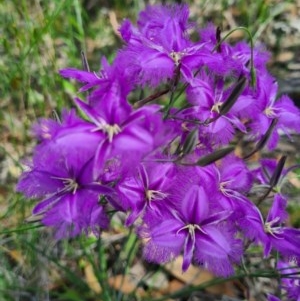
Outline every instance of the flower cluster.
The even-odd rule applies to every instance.
[[[76,114],[75,110],[64,111],[60,121],[41,119],[32,129],[39,142],[27,169],[21,176],[17,188],[29,198],[41,199],[33,210],[33,214],[42,216],[42,223],[55,229],[57,238],[73,237],[83,232],[99,233],[110,226],[108,212],[121,211],[127,214],[125,225],[135,227],[144,244],[144,257],[151,262],[164,263],[183,253],[182,268],[185,272],[193,261],[220,276],[227,276],[234,273],[234,265],[239,263],[248,243],[261,244],[266,257],[275,249],[285,259],[300,257],[300,230],[285,226],[287,197],[279,191],[280,180],[288,171],[284,170],[285,157],[278,161],[271,159],[261,161],[256,169],[249,168],[245,159],[266,145],[270,150],[275,148],[282,133],[289,135],[300,132],[300,112],[286,95],[277,99],[277,83],[265,68],[269,56],[262,46],[250,46],[242,41],[233,46],[220,38],[220,31],[211,24],[199,31],[194,23],[189,22],[189,11],[187,5],[150,6],[140,13],[136,26],[126,19],[119,28],[124,44],[110,66],[104,57],[101,62],[101,70],[97,72],[69,68],[59,71],[63,77],[74,79],[82,84],[80,92],[89,91],[85,101],[79,98],[73,100],[81,114]],[[248,153],[242,158],[233,153],[235,146],[242,140],[254,145],[254,151]],[[257,202],[250,197],[253,186],[262,186],[266,191]],[[260,204],[265,200],[272,207],[267,214],[261,210]],[[192,30],[199,37],[196,42],[188,35]],[[142,99],[134,99],[140,90],[146,97]]]

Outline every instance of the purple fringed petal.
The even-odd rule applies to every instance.
[[[139,201],[141,202],[136,202],[131,210],[131,211],[127,218],[125,222],[125,225],[128,227],[132,225],[143,213],[146,206],[145,202],[141,201],[143,202]]]
[[[178,51],[184,49],[187,45],[185,37],[186,30],[191,26],[188,21],[189,13],[189,9],[187,5],[170,5],[168,6],[149,6],[143,11],[139,15],[138,23],[138,27],[142,35],[146,36],[148,40],[153,40],[157,43],[162,45],[171,51]]]
[[[192,224],[199,224],[208,216],[208,212],[209,208],[208,205],[209,203],[207,195],[203,187],[194,185],[188,191],[182,201],[181,209],[181,213],[185,221],[187,221]]]
[[[75,103],[78,107],[90,120],[96,124],[99,124],[100,122],[99,114],[91,107],[87,104],[78,98],[76,97],[74,100]]]
[[[153,243],[161,247],[162,247],[179,250],[179,252],[182,248],[185,240],[185,235],[181,232],[183,231],[178,232],[181,227],[185,225],[175,219],[169,219],[164,221],[163,221],[156,226],[151,229],[150,228],[151,234],[151,239]]]
[[[256,241],[254,242],[264,241],[267,239],[264,230],[264,222],[262,218],[262,216],[259,210],[256,206],[253,205],[248,207],[247,214],[239,219],[238,223],[241,229],[245,236],[252,240]]]
[[[231,234],[227,232],[226,228],[219,229],[213,226],[204,227],[205,234],[201,234],[201,236],[196,234],[196,240],[195,259],[217,275],[221,276],[226,277],[234,273],[234,270],[232,264],[234,262],[238,262],[242,254],[242,245],[241,241],[234,238]]]
[[[49,210],[49,208],[54,206],[57,202],[59,202],[62,197],[64,197],[64,194],[62,193],[58,194],[56,194],[44,199],[33,208],[32,213],[35,215],[40,214],[48,210]]]
[[[201,223],[203,226],[206,225],[218,224],[223,221],[228,220],[229,218],[233,213],[233,211],[227,210],[223,210],[225,211],[218,212],[211,215],[205,219],[203,219]]]
[[[114,189],[108,186],[102,185],[98,183],[90,183],[83,186],[84,189],[89,189],[87,190],[93,191],[100,194],[108,195],[112,195],[114,193]]]
[[[295,130],[295,131],[300,132],[300,111],[295,105],[291,99],[288,96],[284,95],[277,101],[274,107],[276,109],[279,111],[279,123],[283,125],[284,127]]]
[[[185,272],[189,267],[192,261],[192,259],[195,247],[195,237],[196,236],[192,235],[186,238],[184,246],[183,256],[182,271]]]
[[[60,75],[66,78],[71,78],[83,83],[94,83],[100,80],[99,79],[93,72],[84,71],[72,68],[67,68],[59,71]]]
[[[119,31],[124,41],[128,43],[129,41],[130,43],[130,37],[131,39],[133,29],[132,28],[132,24],[129,19],[128,21],[127,19],[123,21],[121,27],[120,25]]]
[[[168,78],[172,78],[175,69],[175,65],[173,61],[170,57],[168,53],[160,52],[154,49],[139,48],[134,51],[127,53],[134,56],[134,63],[135,67],[138,71],[137,76],[141,78],[143,82],[147,82],[152,86],[156,86],[163,80]]]
[[[274,150],[278,144],[280,138],[278,133],[276,129],[275,129],[270,136],[267,143],[267,146],[269,150]]]
[[[23,173],[17,185],[16,190],[25,194],[26,198],[27,197],[39,198],[51,193],[58,191],[64,187],[60,180],[53,178],[49,172],[41,170],[41,171],[37,170],[33,170],[28,172]]]
[[[109,154],[111,153],[112,148],[112,144],[106,139],[104,140],[102,140],[97,149],[95,154],[93,170],[92,175],[93,173],[93,179],[96,181],[99,177],[99,176],[103,171],[103,169],[105,165],[105,161],[109,158]]]
[[[152,262],[163,263],[172,260],[174,257],[179,255],[183,247],[185,240],[185,236],[183,231],[179,231],[183,224],[169,215],[163,216],[157,214],[152,212],[148,212],[144,217],[144,223],[139,229],[139,236],[143,239],[145,243],[144,250],[144,256],[147,260]]]
[[[61,127],[61,125],[56,121],[51,119],[47,119],[41,118],[43,119],[39,119],[37,123],[35,123],[32,127],[32,131],[36,138],[42,142],[48,141],[52,139],[59,130]]]
[[[134,126],[130,126],[132,127],[126,127],[122,132],[121,134],[116,136],[114,144],[114,148],[119,151],[137,151],[141,153],[145,153],[151,150],[152,148],[153,140],[152,136],[147,130],[140,127]]]
[[[286,199],[281,195],[282,194],[276,193],[274,197],[273,203],[271,208],[268,214],[266,221],[269,222],[279,218],[278,223],[278,224],[284,222],[287,217],[288,217],[288,213],[286,211],[286,207],[287,203]]]
[[[46,214],[42,221],[47,226],[55,227],[56,233],[56,238],[59,239],[66,237],[73,237],[79,235],[82,231],[86,232],[90,229],[95,232],[101,228],[106,228],[108,225],[108,218],[104,213],[101,206],[98,203],[98,196],[97,194],[84,191],[80,191],[75,194],[67,194],[48,212]]]
[[[216,143],[223,145],[229,143],[232,139],[234,135],[235,131],[232,125],[228,120],[223,117],[219,117],[216,121],[211,123],[206,129],[206,131],[212,138]]]
[[[56,237],[59,239],[65,237],[73,237],[80,234],[80,228],[78,223],[76,223],[76,218],[78,215],[78,210],[77,206],[76,201],[77,196],[70,194],[66,194],[61,200],[60,204],[52,208],[45,216],[42,221],[44,225],[54,227],[56,230]]]
[[[295,258],[299,259],[300,257],[300,231],[299,229],[289,228],[282,228],[282,232],[281,239],[277,239],[273,237],[271,237],[274,248],[278,250],[281,254],[287,258]]]
[[[191,104],[200,106],[204,108],[208,108],[211,107],[214,101],[213,98],[214,93],[212,87],[207,79],[194,78],[191,82],[190,80],[190,84],[187,88],[187,92],[186,90],[188,100]]]
[[[241,193],[248,192],[252,185],[252,177],[244,161],[234,156],[226,156],[222,161],[221,170],[220,168],[221,177],[220,182],[226,183],[226,187],[234,191],[243,192]],[[235,180],[238,179],[238,181]]]

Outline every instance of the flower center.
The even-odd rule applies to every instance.
[[[63,191],[67,192],[72,192],[74,194],[76,193],[78,188],[79,188],[79,184],[77,183],[75,179],[69,178],[53,177],[51,178],[62,180],[62,181],[64,185]]]
[[[166,194],[159,191],[153,190],[146,190],[146,199],[149,201],[157,200],[161,200],[165,198],[166,198],[167,195]]]
[[[274,109],[271,107],[267,107],[264,111],[264,113],[267,117],[272,118],[276,117],[276,115]]]
[[[280,237],[276,235],[278,235],[282,234],[282,230],[280,226],[274,227],[272,226],[278,223],[280,219],[281,218],[277,217],[276,218],[272,220],[269,222],[265,222],[264,227],[264,229],[265,233],[270,234],[274,237],[278,239],[283,239]]]
[[[178,66],[184,53],[180,52],[178,52],[172,51],[170,54],[170,56],[173,60],[176,66]]]
[[[111,143],[113,139],[114,135],[116,135],[120,133],[121,131],[121,129],[118,124],[115,124],[111,125],[104,122],[103,123],[101,122],[96,128],[92,130],[94,132],[100,130],[106,133],[108,137],[109,142]]]
[[[107,133],[109,142],[112,142],[113,136],[119,134],[121,132],[121,128],[117,124],[111,125],[107,124],[103,127],[103,131]]]
[[[231,180],[227,181],[225,181],[220,183],[219,185],[219,189],[221,192],[223,194],[228,197],[232,196],[231,195],[230,193],[231,191],[231,190],[226,188],[227,184],[231,183],[233,181]]]
[[[215,112],[219,114],[220,113],[220,109],[222,105],[222,102],[219,101],[213,105],[211,109],[211,112]]]
[[[188,232],[190,236],[194,239],[195,237],[195,230],[198,230],[204,234],[206,234],[206,233],[199,225],[195,224],[189,224],[185,226],[184,226],[178,230],[176,234],[177,234],[181,231],[187,229],[188,229]]]

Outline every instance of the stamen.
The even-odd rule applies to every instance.
[[[234,180],[228,180],[230,181],[225,181],[220,183],[219,185],[219,189],[225,196],[230,197],[232,196],[231,190],[230,189],[226,189],[227,184],[231,183]]]
[[[275,109],[271,107],[267,107],[264,111],[264,113],[267,117],[272,118],[276,117],[276,115],[274,110]]]
[[[196,229],[203,233],[203,234],[207,234],[199,225],[195,224],[189,224],[179,229],[176,234],[177,234],[181,231],[187,229],[188,229],[189,235],[193,237],[195,237],[195,231]]]
[[[103,131],[103,132],[107,133],[109,142],[111,143],[113,139],[114,135],[116,135],[120,133],[122,131],[118,124],[114,124],[112,125],[102,122],[104,123],[101,123],[94,129],[91,131],[95,132],[99,130]]]
[[[75,179],[68,178],[64,178],[58,177],[53,176],[52,178],[62,180],[62,181],[64,185],[63,191],[68,192],[66,191],[70,191],[74,194],[76,193],[78,188],[79,188],[79,184],[77,183]]]
[[[108,139],[111,144],[113,137],[113,136],[119,134],[121,132],[121,128],[116,124],[112,125],[108,125],[108,123],[104,128],[103,130],[108,134]]]
[[[269,222],[266,222],[264,225],[264,229],[265,233],[269,233],[270,234],[274,237],[278,239],[283,239],[282,237],[276,236],[282,234],[282,230],[280,226],[274,227],[272,226],[275,224],[279,222],[280,218],[278,217],[276,217],[276,218]]]
[[[159,191],[153,190],[147,190],[145,191],[146,195],[146,199],[149,201],[157,200],[161,200],[167,197],[167,194],[164,193]]]

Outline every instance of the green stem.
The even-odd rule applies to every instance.
[[[280,286],[281,282],[281,275],[282,274],[278,273],[278,285],[277,292],[276,292],[278,297],[281,299],[281,290]],[[277,266],[279,259],[279,253],[280,252],[276,251],[275,260],[275,268],[277,268]]]
[[[105,250],[101,237],[100,236],[97,242],[98,252],[99,266],[100,267],[96,266],[96,260],[91,256],[90,252],[87,251],[86,246],[83,245],[81,241],[79,241],[81,245],[81,249],[83,250],[84,254],[92,266],[93,270],[102,290],[101,294],[102,294],[103,301],[112,301],[112,296],[109,284],[108,283],[107,264]]]
[[[15,229],[4,231],[0,232],[0,235],[3,235],[13,233],[21,232],[37,228],[43,227],[45,226],[41,224],[41,225],[32,226],[30,227],[26,227]]]
[[[175,72],[175,77],[174,77],[171,89],[171,94],[169,104],[167,106],[165,110],[164,119],[166,119],[168,118],[170,109],[172,108],[176,100],[175,96],[175,92],[180,78],[180,64],[179,64],[176,69]]]
[[[99,259],[100,260],[99,265],[99,272],[98,279],[102,288],[103,300],[106,301],[112,301],[109,291],[109,287],[107,279],[107,265],[104,246],[101,238],[101,236],[98,241]]]

